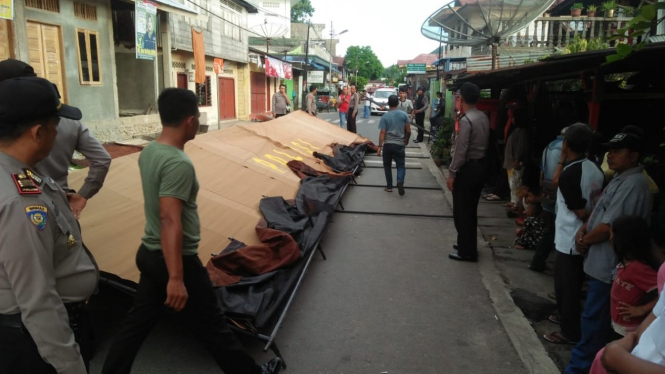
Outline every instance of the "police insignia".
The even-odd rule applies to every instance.
[[[76,240],[74,236],[70,234],[68,237],[68,244],[70,248],[76,244]]]
[[[42,178],[40,177],[31,170],[26,168],[24,169],[23,170],[25,174],[26,174],[28,178],[32,179],[36,184],[41,185],[43,182]]]
[[[31,223],[37,227],[40,231],[44,229],[47,223],[48,217],[48,210],[46,206],[42,206],[32,205],[34,206],[29,206],[25,208],[26,213]]]
[[[12,178],[13,178],[20,194],[22,195],[29,194],[41,194],[40,188],[36,186],[34,181],[30,178],[24,174],[12,174]]]

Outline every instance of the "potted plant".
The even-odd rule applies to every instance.
[[[572,7],[571,8],[571,16],[574,17],[580,17],[583,9],[584,9],[584,7],[583,3],[574,3]]]
[[[595,5],[588,5],[586,9],[587,10],[586,13],[588,17],[595,17],[598,7]]]
[[[610,18],[614,17],[614,13],[616,8],[617,8],[617,4],[615,0],[609,0],[604,2],[603,1],[601,8],[604,12],[604,17],[606,18]]]

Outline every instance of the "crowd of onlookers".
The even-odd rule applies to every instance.
[[[514,248],[535,250],[529,269],[553,276],[554,293],[549,295],[556,300],[556,310],[548,319],[559,327],[544,335],[544,339],[554,344],[568,344],[573,346],[571,358],[564,373],[665,373],[665,295],[661,295],[665,278],[665,231],[659,227],[650,227],[650,221],[662,212],[661,204],[654,202],[659,188],[645,171],[640,162],[644,154],[644,131],[637,126],[626,126],[608,142],[599,144],[592,128],[585,124],[575,123],[566,128],[542,150],[540,172],[531,164],[532,155],[541,151],[533,149],[525,110],[514,104],[509,104],[503,163],[505,172],[483,198],[492,202],[510,196],[506,209],[508,217],[515,218],[517,226]],[[553,268],[548,267],[547,261],[553,249],[556,255]]]

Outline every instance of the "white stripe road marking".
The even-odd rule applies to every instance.
[[[369,120],[368,123],[371,124],[375,123],[375,120],[371,119],[373,120]]]
[[[334,123],[338,123],[341,121],[338,119],[336,120],[331,121]]]

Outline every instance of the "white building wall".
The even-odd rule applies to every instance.
[[[291,11],[291,0],[248,0],[248,2],[257,7],[259,11],[257,14],[248,14],[248,28],[253,31],[256,31],[256,37],[280,37],[291,38],[291,23],[290,19]],[[272,33],[282,32],[280,35],[264,35],[258,26],[262,25]]]

